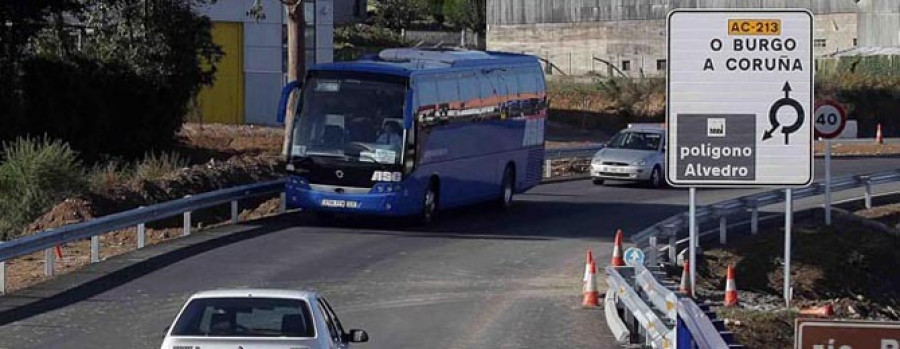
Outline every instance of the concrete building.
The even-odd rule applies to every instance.
[[[261,0],[266,17],[258,20],[247,14],[255,0],[221,0],[198,10],[213,21],[213,40],[222,47],[225,55],[217,66],[216,80],[213,86],[205,88],[201,91],[193,121],[214,123],[274,125],[282,86],[286,83],[287,60],[286,33],[287,14],[278,0]],[[343,20],[352,20],[352,6],[361,1],[355,0],[305,0],[304,4],[306,17],[306,51],[307,64],[331,62],[333,58],[333,37],[334,17],[337,13],[336,8],[341,8]]]
[[[857,19],[859,8],[854,0],[591,0],[487,0],[487,49],[492,50],[529,53],[542,57],[553,65],[553,73],[580,75],[592,72],[604,75],[651,76],[662,76],[667,68],[666,55],[666,15],[670,10],[680,8],[808,8],[815,14],[814,53],[819,56],[853,48],[858,44]],[[874,6],[878,9],[873,16],[883,16],[884,11],[897,13],[897,6]],[[898,0],[859,0],[862,2],[894,2]]]

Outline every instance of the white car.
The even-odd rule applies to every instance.
[[[665,131],[661,126],[653,125],[629,125],[629,128],[623,130],[616,134],[606,146],[595,154],[591,162],[590,172],[594,184],[603,185],[605,180],[643,181],[653,188],[658,188],[664,185],[665,177],[663,176],[665,152]]]
[[[217,349],[221,348],[234,349],[326,349],[349,348],[350,343],[368,342],[368,334],[362,330],[352,330],[346,333],[329,303],[315,292],[305,291],[261,289],[236,289],[200,292],[191,296],[168,330],[160,349]]]

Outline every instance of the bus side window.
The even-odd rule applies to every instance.
[[[430,126],[435,115],[436,109],[436,105],[438,102],[438,96],[436,83],[432,80],[428,79],[422,79],[417,81],[415,85],[417,102],[416,115],[415,117],[421,121],[420,125],[424,127]]]
[[[459,81],[459,87],[460,99],[465,108],[469,108],[473,105],[477,104],[476,100],[479,98],[478,84],[477,84],[475,76],[471,74],[467,74],[462,77]]]
[[[459,84],[457,79],[452,76],[443,76],[437,81],[439,100],[439,104],[446,110],[442,110],[445,114],[445,120],[448,120],[455,116],[458,109],[459,95]]]

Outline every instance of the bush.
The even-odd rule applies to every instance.
[[[0,239],[7,240],[19,237],[25,227],[61,200],[83,192],[86,187],[84,176],[77,153],[71,149],[69,145],[59,140],[52,140],[46,136],[41,138],[19,138],[12,142],[4,143],[2,155],[3,162],[0,166],[0,233]]]

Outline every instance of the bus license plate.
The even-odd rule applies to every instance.
[[[323,199],[320,205],[324,207],[341,208],[359,208],[359,203],[354,201],[338,200],[327,199]]]

